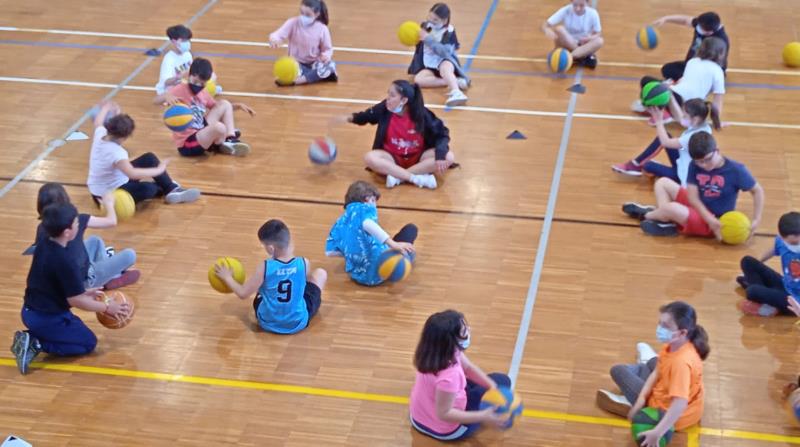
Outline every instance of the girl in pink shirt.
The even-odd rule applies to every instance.
[[[284,41],[288,41],[289,55],[299,62],[301,72],[292,84],[283,84],[276,80],[278,86],[298,85],[323,81],[338,82],[335,65],[332,59],[333,51],[330,32],[327,26],[329,22],[327,7],[323,0],[301,0],[300,15],[289,19],[277,30],[269,35],[269,43],[271,47],[276,48]]]
[[[426,322],[416,349],[414,363],[417,370],[416,379],[410,398],[410,418],[412,426],[421,433],[442,441],[463,439],[474,433],[484,421],[501,426],[506,423],[507,415],[498,415],[493,408],[479,410],[480,400],[485,392],[500,385],[510,387],[512,382],[507,375],[497,373],[487,374],[469,360],[463,352],[470,345],[470,329],[461,313],[453,310],[447,310],[430,316]]]

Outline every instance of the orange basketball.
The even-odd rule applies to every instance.
[[[132,319],[135,312],[134,302],[127,299],[123,293],[119,291],[112,291],[107,293],[101,292],[96,296],[96,300],[106,303],[113,301],[120,303],[128,303],[130,307],[130,312],[124,319],[117,319],[101,312],[96,313],[98,321],[107,328],[112,329],[120,329],[128,325]]]

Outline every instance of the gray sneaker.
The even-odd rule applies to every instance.
[[[622,207],[623,212],[630,217],[641,220],[644,220],[644,216],[649,212],[656,208],[652,206],[642,205],[635,202],[626,202]]]
[[[15,333],[13,342],[11,347],[11,351],[14,355],[19,370],[22,375],[27,374],[28,370],[30,364],[41,351],[41,346],[38,341],[34,338],[26,331],[16,331]]]
[[[185,189],[181,187],[176,187],[165,196],[165,201],[167,204],[186,203],[190,203],[196,201],[201,196],[201,192],[197,189],[193,188]]]
[[[223,154],[230,155],[238,157],[243,157],[249,154],[250,150],[250,146],[248,144],[238,141],[226,141],[219,145],[219,152]]]

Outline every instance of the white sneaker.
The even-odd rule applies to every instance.
[[[457,80],[458,86],[462,91],[467,90],[468,90],[471,84],[471,83],[467,78],[459,77]]]
[[[603,410],[622,417],[626,417],[631,408],[631,404],[624,395],[620,395],[609,392],[610,391],[599,389],[596,394],[596,405]]]
[[[391,175],[387,175],[386,178],[386,187],[390,189],[395,187],[401,184],[403,181]]]
[[[250,151],[250,147],[248,144],[238,141],[234,142],[226,141],[219,145],[219,149],[220,153],[233,156],[240,157],[246,156]]]
[[[466,104],[468,97],[460,90],[454,90],[449,93],[448,98],[445,103],[446,106],[451,107],[461,106]]]
[[[190,203],[198,200],[202,193],[197,189],[192,188],[186,189],[179,187],[175,187],[170,193],[166,194],[165,199],[166,204],[186,203]]]
[[[635,112],[636,113],[645,113],[648,111],[647,110],[642,103],[641,100],[637,99],[632,103],[630,107],[631,111]]]
[[[423,174],[421,175],[414,175],[411,180],[417,187],[423,188],[436,189],[438,185],[436,178],[433,174]]]
[[[646,343],[641,342],[636,344],[637,356],[637,363],[642,364],[646,364],[652,359],[659,355],[654,351],[650,345]]]

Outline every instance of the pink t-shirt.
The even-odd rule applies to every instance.
[[[462,410],[466,410],[467,398],[466,389],[467,381],[461,361],[461,351],[457,350],[455,357],[455,362],[449,367],[438,372],[438,374],[417,372],[415,381],[410,398],[410,414],[413,420],[440,434],[449,434],[458,428],[460,424],[441,421],[436,414],[436,408],[435,397],[437,389],[445,392],[457,394],[452,407]]]
[[[330,32],[327,26],[318,20],[308,26],[303,26],[298,17],[292,17],[285,22],[279,29],[269,35],[270,40],[286,41],[288,43],[289,55],[295,59],[300,63],[307,64],[311,64],[319,60],[321,55],[325,55],[327,59],[331,59],[333,52],[331,37]]]
[[[179,132],[173,132],[173,140],[178,148],[182,147],[186,139],[206,126],[204,118],[209,109],[213,108],[216,104],[214,100],[205,90],[201,90],[197,95],[194,95],[189,87],[188,83],[181,83],[168,89],[169,93],[175,96],[181,102],[189,106],[193,113],[193,119],[188,128]]]

